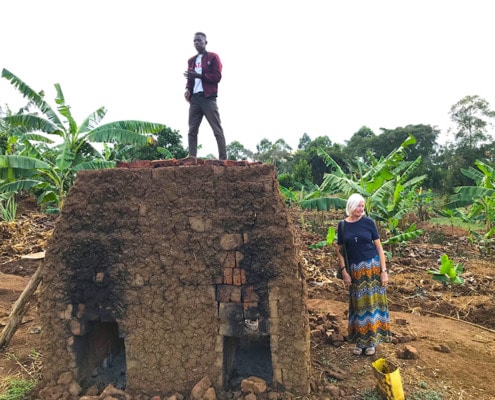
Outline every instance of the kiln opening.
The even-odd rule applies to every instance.
[[[245,336],[240,338],[234,337],[224,337],[223,366],[224,381],[226,390],[240,390],[240,385],[242,380],[251,376],[255,376],[264,379],[268,385],[272,384],[273,376],[272,360],[269,336],[259,336],[257,337]]]
[[[108,384],[112,384],[116,388],[124,390],[126,386],[126,367],[125,346],[124,339],[119,336],[118,324],[115,322],[102,322],[90,321],[85,335],[79,336],[75,336],[74,347],[78,369],[78,380],[84,391],[90,387],[96,385],[101,392]]]

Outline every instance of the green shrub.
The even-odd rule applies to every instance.
[[[290,189],[294,187],[294,179],[292,175],[290,174],[285,173],[279,175],[278,178],[279,185],[284,187]]]

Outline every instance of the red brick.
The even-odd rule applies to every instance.
[[[239,268],[234,268],[233,271],[233,285],[237,286],[241,286],[242,284],[241,273],[241,269]]]
[[[228,285],[217,285],[216,288],[216,300],[219,302],[225,303],[229,303],[230,302],[231,294],[233,287],[234,286]]]
[[[224,164],[225,163],[221,160],[207,159],[208,160],[204,160],[204,165],[223,166]]]
[[[156,168],[162,167],[166,167],[175,166],[177,160],[174,158],[170,159],[164,160],[155,160],[151,161],[151,167]]]
[[[231,285],[233,284],[233,269],[231,268],[224,268],[224,284]]]
[[[196,157],[188,156],[190,157],[183,158],[176,160],[176,165],[180,166],[183,165],[197,165],[197,159]]]
[[[230,297],[230,302],[235,303],[241,303],[241,287],[239,286],[233,286],[232,289]]]
[[[150,168],[151,166],[151,161],[149,160],[137,160],[130,162],[128,166],[130,168]]]
[[[225,258],[223,266],[227,268],[235,268],[236,264],[236,261],[235,252],[231,251],[227,251],[226,254],[226,258]]]

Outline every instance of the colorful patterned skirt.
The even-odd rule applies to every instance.
[[[380,276],[381,270],[378,256],[369,260],[350,265],[352,281],[350,289],[348,324],[349,341],[355,343],[357,347],[364,348],[377,346],[381,342],[390,342],[390,319],[387,302],[386,288],[381,285]]]

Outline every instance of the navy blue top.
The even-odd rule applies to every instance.
[[[376,248],[373,241],[380,238],[375,222],[370,217],[363,216],[361,219],[355,222],[339,221],[338,226],[338,245],[342,245],[345,243],[349,263],[356,263],[370,259],[378,255]],[[342,223],[344,231],[342,236]]]

